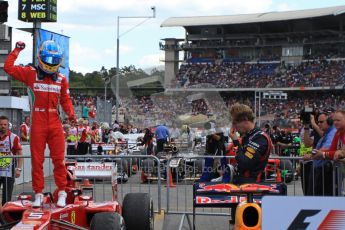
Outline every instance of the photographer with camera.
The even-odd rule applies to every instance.
[[[317,121],[319,114],[320,113],[318,109],[313,109],[310,107],[306,107],[301,111],[300,115],[300,119],[302,123],[303,127],[301,131],[301,135],[303,143],[304,143],[305,147],[311,147],[315,148],[319,140],[322,136],[323,135],[323,131],[318,127]]]
[[[215,122],[209,122],[205,123],[204,127],[207,132],[206,139],[206,148],[205,146],[206,155],[216,155],[220,156],[225,155],[225,147],[226,137],[225,137],[223,132],[218,132],[217,133],[215,125],[216,126]],[[226,178],[223,178],[222,174],[221,176],[212,180],[211,179],[216,176],[214,176],[214,166],[215,162],[214,158],[208,157],[205,158],[205,163],[202,175],[200,179],[199,178],[199,182],[205,182],[210,181],[217,182],[219,181],[228,182]],[[216,167],[218,171],[223,171],[226,165],[226,159],[222,158],[220,163],[217,159],[216,163],[218,166],[220,165],[220,170]]]
[[[318,118],[318,123],[316,124],[315,120],[314,115],[310,115],[311,125],[316,133],[321,136],[321,137],[317,143],[315,149],[310,153],[305,154],[303,157],[303,167],[304,175],[302,185],[305,195],[326,195],[331,196],[333,193],[332,166],[332,162],[328,160],[319,159],[313,160],[313,154],[315,154],[319,151],[323,151],[329,149],[332,141],[336,132],[336,128],[334,127],[332,118],[325,113],[321,113]]]
[[[285,130],[281,130],[280,135],[276,142],[276,144],[278,147],[278,155],[285,156],[289,156],[290,154],[290,149],[292,146],[293,141],[293,137],[290,131]]]

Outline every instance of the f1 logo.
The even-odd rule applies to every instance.
[[[310,222],[305,222],[305,219],[308,217],[314,216],[315,215],[321,211],[322,210],[301,210],[290,225],[288,229],[289,230],[303,230],[307,228],[309,226]]]
[[[330,210],[319,225],[317,229],[319,230],[324,229],[344,229],[345,225],[345,210]],[[288,228],[288,230],[305,230],[309,226],[310,222],[305,222],[306,217],[311,217],[319,213],[322,210],[315,210],[309,209],[311,210],[301,210],[297,215],[293,221]]]

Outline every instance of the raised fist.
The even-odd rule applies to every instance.
[[[23,50],[25,47],[25,43],[21,41],[17,41],[19,42],[16,42],[16,48],[21,49],[19,50]]]

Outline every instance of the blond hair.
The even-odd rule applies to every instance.
[[[251,108],[244,104],[236,103],[230,107],[230,114],[233,121],[249,121],[254,122],[255,116]]]
[[[334,112],[336,113],[342,113],[345,117],[345,109],[339,109]]]

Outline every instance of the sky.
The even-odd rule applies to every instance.
[[[159,43],[162,38],[184,38],[184,29],[180,27],[160,27],[163,21],[171,17],[200,16],[228,15],[306,9],[335,6],[345,3],[338,0],[264,0],[212,0],[191,0],[187,1],[181,0],[103,0],[99,1],[91,0],[57,0],[57,6],[58,10],[56,23],[42,23],[42,28],[48,30],[70,36],[70,68],[75,71],[85,73],[100,70],[102,66],[109,69],[116,66],[117,17],[152,16],[151,6],[156,6],[156,17],[149,19],[120,18],[120,67],[132,65],[144,69],[164,65],[164,52],[159,50]],[[13,27],[13,48],[16,41],[24,41],[28,46],[18,59],[17,64],[26,64],[32,62],[32,38],[30,34],[16,29],[17,28],[31,28],[33,23],[26,23],[18,20],[18,0],[9,0],[9,15],[7,25]]]

